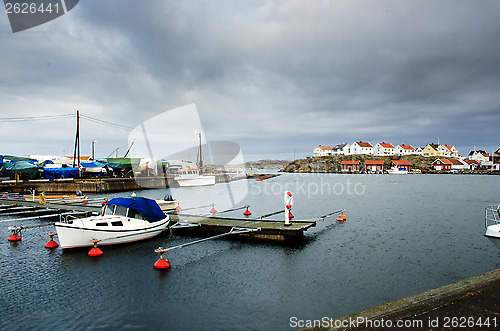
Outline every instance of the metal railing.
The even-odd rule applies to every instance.
[[[500,224],[500,205],[496,206],[492,205],[485,207],[485,228],[486,228],[490,225],[496,224]]]

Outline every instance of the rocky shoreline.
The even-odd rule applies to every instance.
[[[299,173],[341,173],[341,162],[346,160],[353,161],[359,160],[363,165],[366,160],[384,160],[384,170],[391,169],[391,160],[408,160],[411,164],[411,169],[418,170],[424,173],[445,173],[447,172],[434,171],[431,166],[437,157],[424,157],[419,155],[391,156],[354,155],[332,155],[334,156],[311,157],[304,159],[300,159],[290,162],[283,168],[282,172]],[[467,170],[462,173],[467,173],[494,174],[492,171],[471,171]]]

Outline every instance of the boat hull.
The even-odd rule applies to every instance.
[[[213,185],[215,184],[215,176],[208,176],[200,175],[200,176],[189,178],[173,178],[176,180],[180,187],[206,186]]]
[[[496,225],[491,225],[487,227],[487,230],[485,235],[484,236],[488,238],[492,243],[500,249],[500,224],[494,224]]]
[[[59,239],[59,243],[62,249],[68,249],[90,247],[94,246],[91,240],[100,240],[99,245],[112,245],[128,243],[148,239],[158,235],[167,229],[171,219],[168,217],[163,220],[151,223],[146,221],[136,220],[134,226],[125,226],[118,228],[105,227],[106,229],[96,227],[95,224],[99,222],[99,218],[88,218],[80,220],[75,220],[72,224],[56,222],[55,227]]]

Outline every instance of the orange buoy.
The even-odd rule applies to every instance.
[[[103,253],[101,249],[97,247],[97,243],[101,240],[91,240],[92,243],[93,241],[94,247],[88,252],[88,256],[95,257],[97,257],[103,255]]]
[[[175,210],[181,210],[182,209],[179,205],[175,207]]]
[[[47,233],[46,235],[50,237],[50,240],[45,244],[45,248],[54,249],[52,248],[56,248],[60,245],[58,243],[53,240],[53,236],[57,234],[55,233]]]
[[[21,239],[21,235],[20,237],[21,231],[22,230],[18,228],[14,226],[14,227],[8,229],[11,230],[11,235],[8,239],[8,241],[15,242],[20,241]]]
[[[249,210],[249,207],[251,206],[247,206],[246,209],[246,211],[242,214],[245,216],[250,216],[252,214]]]
[[[13,241],[11,242],[20,241],[21,239],[21,237],[17,234],[12,234],[8,239],[8,241]]]
[[[156,269],[169,269],[171,266],[168,260],[169,259],[164,258],[163,255],[167,250],[160,247],[161,248],[156,249],[155,252],[156,253],[160,253],[160,258],[155,262],[154,267]]]
[[[337,221],[345,221],[346,219],[346,217],[342,212],[337,219]]]

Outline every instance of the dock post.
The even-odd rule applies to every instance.
[[[290,215],[291,215],[290,211],[292,207],[293,201],[293,197],[291,192],[287,191],[285,191],[284,194],[285,212],[284,210],[285,218],[285,226],[289,226],[291,225],[290,220]]]

